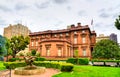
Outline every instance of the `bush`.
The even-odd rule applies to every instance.
[[[88,65],[89,61],[89,59],[85,58],[77,58],[79,59],[75,58],[69,58],[66,62],[74,64],[87,65]],[[78,59],[78,64],[77,62]]]
[[[23,67],[27,65],[25,62],[4,62],[4,67],[5,65],[7,69],[11,69],[9,68],[14,69],[17,67]]]
[[[37,66],[42,66],[47,68],[51,68],[60,69],[58,70],[69,72],[73,70],[73,64],[69,63],[61,62],[49,62],[45,61],[47,62],[35,61],[33,64]],[[13,69],[17,67],[22,67],[26,66],[26,63],[24,62],[4,62],[4,64],[8,70],[9,68]]]
[[[79,58],[79,64],[82,65],[88,65],[89,63],[89,59],[85,58]]]
[[[42,57],[38,57],[34,60],[37,61],[45,61],[46,59]]]
[[[4,61],[4,57],[2,56],[0,56],[0,61]]]
[[[16,60],[21,61],[21,59],[19,58],[10,58],[9,61],[11,62],[18,61]]]
[[[36,50],[32,50],[31,53],[32,56],[35,56],[36,54]]]
[[[66,62],[74,64],[77,64],[77,59],[75,58],[69,58]]]
[[[73,65],[68,63],[69,64],[61,64],[61,66],[60,70],[64,72],[71,72],[73,69]]]

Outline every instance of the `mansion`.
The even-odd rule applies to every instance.
[[[91,58],[91,53],[93,50],[93,48],[96,42],[96,35],[95,31],[90,31],[90,28],[87,26],[89,25],[81,26],[81,23],[78,23],[77,26],[73,25],[69,26],[68,27],[67,29],[57,30],[50,30],[38,32],[34,32],[29,34],[30,38],[30,42],[29,49],[31,50],[35,49],[36,50],[40,53],[42,57],[51,58],[62,58],[75,57],[75,50],[78,50],[78,56],[80,57],[87,58]]]

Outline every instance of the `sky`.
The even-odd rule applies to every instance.
[[[117,30],[115,26],[114,25],[115,19],[119,17],[117,16],[120,15],[120,0],[0,0],[0,34],[3,35],[3,31],[5,27],[9,26],[9,24],[15,25],[14,24],[20,23],[26,26],[33,32],[35,32],[47,30],[51,30],[66,29],[66,27],[72,24],[78,25],[77,24],[79,21],[83,26],[88,24],[91,30],[95,30],[97,34],[98,37],[100,33],[101,34],[105,34],[103,35],[108,36],[112,33],[114,33],[118,35],[118,41],[120,44],[120,30]],[[93,25],[91,25],[91,21],[93,20]]]

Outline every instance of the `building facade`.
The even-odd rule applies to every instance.
[[[105,39],[110,39],[110,36],[104,36],[104,34],[100,34],[96,39],[96,42],[100,42],[98,41]]]
[[[50,58],[54,58],[73,57],[75,56],[75,50],[78,50],[79,51],[78,54],[79,57],[85,57],[89,58],[91,57],[91,53],[93,50],[93,48],[96,42],[96,35],[95,31],[90,31],[90,27],[89,29],[88,25],[83,26],[82,27],[80,23],[78,23],[77,26],[73,25],[69,26],[67,29],[59,30],[50,30],[39,32],[30,33],[29,35],[30,37],[30,42],[29,49],[31,50],[35,49],[35,50],[39,51],[42,57]]]
[[[115,41],[117,44],[117,34],[112,33],[111,35],[110,33],[110,40]]]
[[[13,37],[14,36],[20,36],[18,35],[28,36],[30,32],[30,31],[27,26],[25,26],[21,24],[11,25],[11,23],[8,27],[4,28],[4,35],[3,33],[4,37],[5,37],[9,39]]]

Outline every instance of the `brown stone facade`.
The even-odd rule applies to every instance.
[[[67,29],[57,30],[50,30],[39,32],[30,33],[29,35],[30,37],[30,42],[29,49],[31,50],[35,49],[36,50],[40,53],[42,57],[51,58],[65,58],[72,57],[76,56],[74,54],[75,50],[78,50],[79,57],[90,58],[91,58],[91,53],[93,50],[93,48],[96,42],[96,35],[95,31],[90,31],[90,27],[89,29],[88,25],[82,26],[81,25],[79,22],[77,26],[73,25],[69,26]]]
[[[14,36],[18,36],[23,35],[25,37],[29,35],[30,31],[27,26],[21,25],[23,24],[19,24],[11,25],[11,23],[8,27],[4,28],[4,35],[3,33],[4,37],[5,37],[9,39],[10,39]]]

